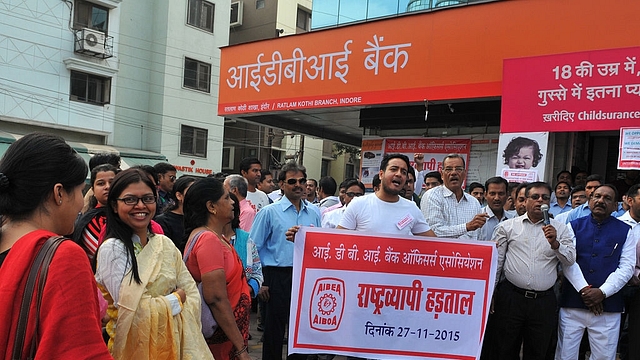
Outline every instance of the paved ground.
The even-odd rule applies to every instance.
[[[260,339],[263,333],[257,330],[257,314],[253,311],[250,316],[250,332],[251,338],[248,345],[249,347],[249,354],[252,359],[257,360],[262,360],[262,343]],[[287,351],[287,347],[286,342],[283,348],[283,359],[287,360],[286,359]],[[344,360],[347,358],[340,356],[336,356],[333,360]]]

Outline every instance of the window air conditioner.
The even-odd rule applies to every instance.
[[[231,3],[231,12],[230,27],[241,26],[243,21],[243,1],[236,1]]]
[[[99,54],[104,54],[105,50],[105,34],[102,32],[86,28],[82,30],[82,37],[81,46],[83,51],[88,51],[93,52]]]

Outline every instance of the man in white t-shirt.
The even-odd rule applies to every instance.
[[[261,163],[256,157],[247,157],[242,160],[239,165],[241,175],[248,181],[248,190],[246,198],[255,206],[257,212],[263,207],[269,204],[269,199],[265,193],[257,189],[257,185],[260,183],[261,177]]]
[[[322,214],[321,225],[325,228],[336,228],[340,221],[347,207],[353,199],[365,195],[365,188],[364,184],[356,179],[352,178],[352,179],[347,180],[340,185],[341,191],[341,199],[345,203],[341,206],[326,212]]]
[[[382,160],[379,173],[381,181],[380,190],[372,194],[353,199],[345,211],[337,227],[339,229],[345,229],[403,235],[415,235],[435,237],[435,233],[430,228],[415,203],[399,196],[407,179],[407,175],[410,164],[408,156],[400,154],[386,154]]]

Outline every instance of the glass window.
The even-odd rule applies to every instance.
[[[183,86],[189,88],[205,92],[210,92],[210,84],[211,66],[210,64],[187,58],[185,58],[184,77]]]
[[[185,155],[202,157],[206,158],[207,152],[207,146],[208,130],[206,129],[198,128],[185,125],[181,125],[180,146],[180,154]]]
[[[312,3],[312,13],[313,15],[312,28],[320,28],[329,26],[333,26],[337,25],[338,13],[338,0],[314,0]]]
[[[111,79],[95,75],[71,70],[70,93],[70,100],[101,105],[109,103],[110,99],[110,87]]]
[[[207,1],[201,0],[188,0],[188,7],[187,24],[200,28],[209,32],[213,32],[213,24],[215,8],[214,4]]]
[[[107,33],[108,29],[108,17],[109,11],[108,9],[83,0],[76,0],[74,8],[74,23],[73,25],[74,29],[90,28]]]
[[[263,9],[265,6],[265,0],[256,0],[256,9]]]
[[[311,14],[305,10],[298,7],[297,12],[297,20],[296,27],[300,29],[305,31],[309,31],[310,29],[310,24]]]
[[[339,11],[338,24],[344,24],[364,20],[366,19],[367,13],[368,4],[368,0],[354,0],[350,1],[339,1]]]

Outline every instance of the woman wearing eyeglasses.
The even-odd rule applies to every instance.
[[[183,263],[180,252],[167,236],[154,234],[149,224],[156,211],[156,192],[154,184],[144,172],[136,169],[128,169],[118,174],[114,179],[109,192],[107,204],[107,220],[105,240],[98,249],[97,256],[96,279],[109,303],[108,313],[111,319],[107,325],[107,331],[110,337],[108,346],[114,359],[212,359],[200,332],[200,296],[193,280]]]
[[[249,360],[247,344],[249,332],[249,316],[251,301],[243,263],[223,232],[225,226],[234,219],[233,201],[221,182],[213,178],[203,178],[192,184],[184,198],[184,218],[186,231],[190,236],[185,248],[186,265],[196,282],[202,282],[203,296],[218,325],[217,329],[207,341],[210,349],[216,360],[232,359]]]

